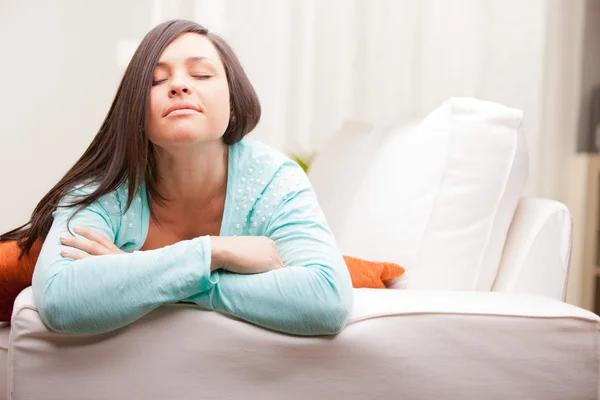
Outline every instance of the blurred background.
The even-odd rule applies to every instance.
[[[165,20],[179,17],[193,20],[224,36],[237,52],[263,104],[263,119],[252,136],[288,153],[311,158],[347,119],[380,125],[423,117],[450,96],[471,96],[524,110],[526,139],[530,157],[530,176],[524,194],[556,199],[567,204],[573,213],[575,228],[567,302],[597,311],[596,281],[600,271],[598,237],[600,175],[598,114],[594,112],[594,92],[600,84],[600,0],[108,0],[100,2],[73,0],[0,0],[0,176],[2,196],[0,211],[0,231],[4,232],[27,221],[34,206],[85,150],[106,115],[123,72],[135,48],[149,29]]]

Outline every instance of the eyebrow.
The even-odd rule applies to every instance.
[[[195,62],[210,61],[207,57],[197,56],[191,56],[193,57],[188,57],[185,61],[186,64],[190,64]],[[157,62],[156,67],[165,67],[169,66],[169,64],[165,62],[161,61]]]

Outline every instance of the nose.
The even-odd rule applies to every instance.
[[[170,97],[179,96],[186,94],[186,95],[191,93],[191,89],[189,85],[183,80],[181,79],[176,79],[178,80],[173,80],[170,89],[169,93]]]

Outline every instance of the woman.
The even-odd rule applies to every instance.
[[[276,151],[260,143],[242,139],[260,120],[260,106],[255,92],[231,48],[219,37],[193,22],[177,20],[161,24],[147,34],[129,64],[106,119],[86,152],[36,207],[29,223],[0,237],[1,240],[21,239],[27,252],[38,238],[45,239],[33,276],[33,289],[37,307],[45,324],[54,331],[86,334],[101,333],[125,326],[165,303],[186,301],[223,312],[271,329],[299,335],[335,334],[344,327],[352,301],[351,280],[307,178],[300,167]]]

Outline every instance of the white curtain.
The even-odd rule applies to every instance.
[[[545,81],[549,7],[557,5],[561,0],[254,0],[201,0],[173,2],[156,0],[162,7],[162,19],[177,16],[189,17],[223,36],[232,44],[257,90],[263,106],[263,118],[254,136],[288,153],[309,155],[319,150],[347,118],[378,125],[386,125],[400,120],[423,117],[450,96],[470,96],[493,101],[524,110],[527,143],[530,154],[530,178],[525,193],[554,197],[557,186],[543,176],[549,164],[557,166],[556,151],[543,144],[544,109],[548,104]],[[167,2],[172,15],[165,13]]]

